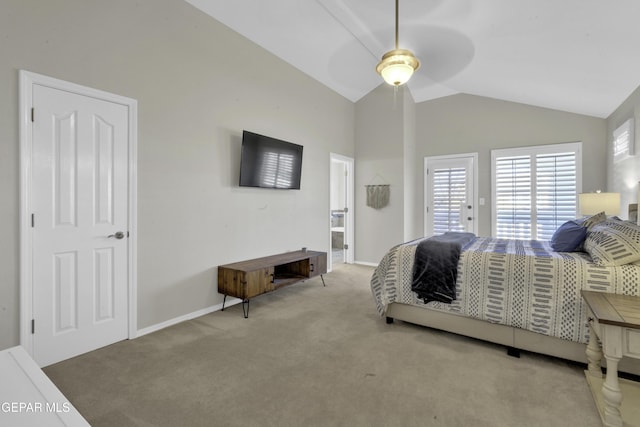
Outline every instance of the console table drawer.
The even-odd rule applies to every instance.
[[[273,275],[273,268],[264,268],[252,271],[242,271],[221,267],[218,271],[218,289],[221,293],[243,299],[247,299],[274,290]]]
[[[624,342],[625,342],[624,355],[636,358],[640,358],[640,330],[636,329],[626,328],[623,332],[625,337]]]
[[[248,318],[249,300],[254,297],[319,275],[324,287],[324,279],[322,275],[327,272],[326,252],[309,251],[303,250],[285,253],[218,266],[218,292],[224,295],[222,310],[224,311],[226,297],[230,296],[242,299],[244,316]]]

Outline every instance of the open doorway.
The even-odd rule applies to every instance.
[[[330,153],[330,161],[330,243],[331,253],[329,257],[329,269],[330,271],[334,263],[338,264],[343,263],[353,263],[354,254],[353,237],[353,193],[354,189],[353,172],[354,160],[351,158],[336,154]]]

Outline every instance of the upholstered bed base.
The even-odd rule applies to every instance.
[[[388,324],[394,319],[458,334],[506,346],[513,353],[512,349],[529,351],[577,362],[587,365],[586,350],[586,345],[500,324],[496,324],[455,314],[399,303],[391,303],[387,309],[386,315]],[[623,357],[619,365],[619,371],[636,375],[640,375],[640,361]]]

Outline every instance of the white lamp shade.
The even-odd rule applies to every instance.
[[[593,193],[583,193],[579,194],[579,208],[581,215],[593,215],[604,211],[606,215],[618,215],[620,212],[620,193],[612,193],[597,192]]]

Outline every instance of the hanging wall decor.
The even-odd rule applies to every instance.
[[[366,185],[367,197],[367,206],[377,209],[380,209],[388,205],[390,196],[390,185]]]

